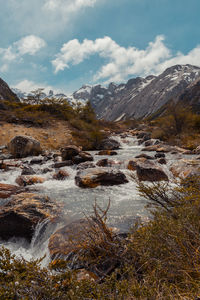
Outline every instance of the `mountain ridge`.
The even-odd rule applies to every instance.
[[[90,101],[99,119],[105,119],[111,121],[118,121],[131,118],[136,118],[136,119],[149,116],[157,111],[169,101],[172,99],[175,101],[181,101],[181,97],[190,86],[200,78],[200,67],[188,65],[176,65],[168,68],[158,76],[150,75],[144,78],[138,77],[130,79],[125,83],[117,84],[111,83],[106,87],[99,84],[94,86],[88,85],[84,85],[70,96],[63,94],[54,94],[53,90],[49,92],[49,96],[44,93],[44,96],[57,98],[62,97],[67,100],[71,104],[75,104],[79,102],[83,104]]]

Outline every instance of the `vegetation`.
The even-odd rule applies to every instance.
[[[40,90],[35,92],[36,94],[24,103],[19,103],[4,101],[4,109],[0,109],[1,120],[12,123],[23,124],[34,127],[46,127],[50,126],[53,120],[61,120],[66,122],[66,126],[71,128],[75,143],[83,147],[84,150],[91,150],[97,148],[101,140],[107,135],[103,132],[104,126],[101,122],[97,120],[94,112],[89,102],[84,106],[80,105],[72,106],[66,101],[62,99],[50,99],[46,98],[40,101],[40,98],[42,91]]]
[[[11,255],[9,251],[5,249],[0,250],[0,299],[118,299],[191,299],[197,299],[200,292],[200,208],[199,178],[190,178],[190,180],[180,182],[173,189],[169,184],[161,185],[161,183],[146,186],[142,183],[137,183],[140,194],[147,199],[153,217],[147,224],[136,224],[126,239],[120,238],[106,226],[106,213],[95,205],[94,209],[95,215],[88,219],[90,225],[90,230],[86,232],[80,258],[87,263],[88,271],[92,268],[99,278],[95,281],[88,278],[81,280],[77,277],[79,271],[70,271],[66,268],[67,262],[59,260],[53,261],[46,270],[39,267],[39,261],[28,262],[23,259],[18,259]],[[105,260],[106,266],[111,268],[105,268]]]
[[[172,100],[159,114],[155,114],[149,119],[150,123],[153,127],[152,137],[160,139],[172,144],[178,144],[186,147],[187,148],[192,150],[198,146],[200,141],[200,115],[196,114],[192,109],[192,108],[186,105],[180,104],[175,104]]]

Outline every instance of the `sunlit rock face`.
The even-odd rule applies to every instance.
[[[14,102],[18,102],[20,101],[16,94],[10,89],[7,83],[0,78],[0,100],[5,100],[13,102],[16,101]]]

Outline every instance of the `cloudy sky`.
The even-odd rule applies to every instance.
[[[57,91],[72,92],[84,84],[95,84],[99,83],[106,84],[111,81],[118,82],[123,82],[132,77],[161,73],[164,69],[175,64],[191,64],[200,66],[200,20],[199,16],[200,6],[200,0],[70,0],[0,0],[1,5],[0,16],[0,77],[13,87],[17,87],[25,91],[29,91],[39,87],[52,88]]]

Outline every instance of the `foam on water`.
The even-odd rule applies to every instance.
[[[113,166],[125,173],[129,181],[127,184],[106,187],[100,186],[94,189],[82,189],[76,186],[74,178],[77,172],[75,166],[61,168],[68,172],[70,176],[66,180],[62,181],[53,180],[52,176],[55,171],[45,174],[40,174],[41,166],[33,165],[34,170],[41,176],[47,180],[42,184],[38,184],[34,185],[34,189],[38,192],[46,195],[63,205],[63,211],[65,215],[65,219],[69,221],[81,218],[85,215],[83,214],[89,215],[92,213],[95,200],[102,208],[105,208],[110,200],[110,209],[108,215],[108,221],[109,225],[116,227],[122,231],[127,231],[134,222],[137,217],[147,218],[147,212],[145,208],[146,202],[139,196],[136,188],[136,184],[131,177],[131,171],[127,170],[127,162],[140,153],[142,146],[138,146],[137,139],[130,135],[122,139],[118,136],[113,137],[121,143],[121,149],[117,150],[118,155],[113,157],[109,157],[109,159],[120,163]],[[9,248],[12,252],[18,256],[22,256],[27,259],[38,258],[47,255],[42,264],[47,264],[49,258],[48,249],[48,241],[50,234],[56,229],[48,226],[44,223],[42,223],[37,226],[31,245],[28,245],[24,240],[18,239],[13,239],[7,242],[1,242],[1,244]],[[0,182],[12,184],[15,184],[15,180],[21,173],[21,169],[15,169],[4,173],[0,173]],[[94,157],[94,162],[104,158],[108,158],[107,156],[98,156],[96,151],[91,152]],[[42,168],[49,167],[52,163],[52,161],[44,163]],[[26,159],[27,163],[33,158]],[[62,225],[59,223],[58,227]]]

